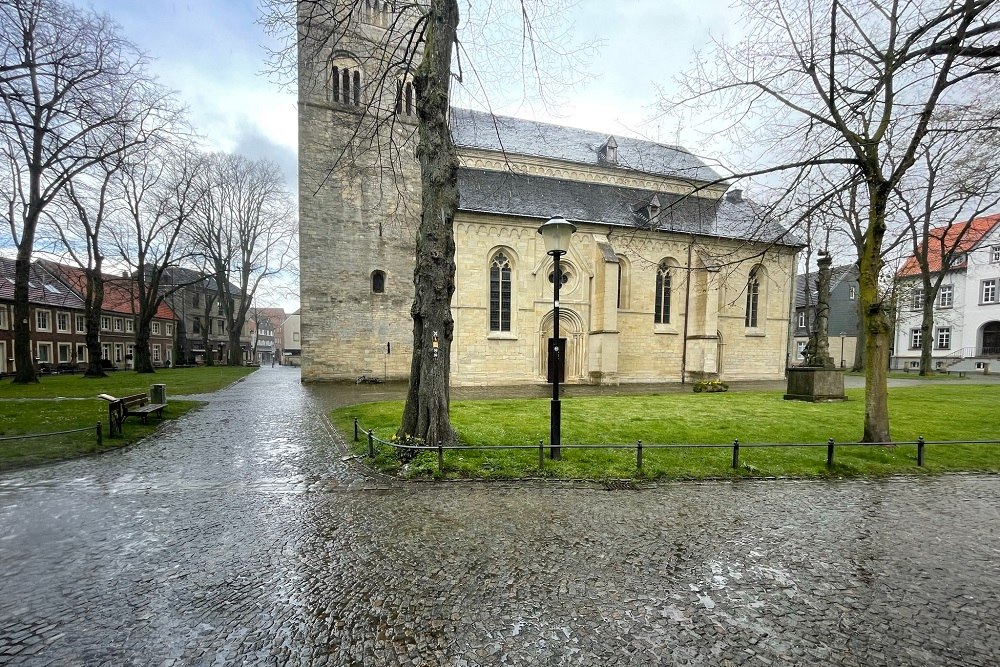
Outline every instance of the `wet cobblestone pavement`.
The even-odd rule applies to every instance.
[[[795,481],[672,483],[639,490],[611,491],[585,484],[395,484],[368,478],[343,460],[343,452],[319,415],[336,396],[299,385],[296,371],[264,368],[136,447],[95,458],[0,476],[0,665],[865,665],[998,665],[1000,655],[1000,477],[978,476],[815,482]]]

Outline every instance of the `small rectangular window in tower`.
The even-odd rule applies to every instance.
[[[379,270],[377,270],[372,273],[372,292],[376,294],[384,294],[385,290],[385,273]]]
[[[342,72],[342,98],[341,100],[343,104],[350,104],[350,86],[351,80],[350,75],[350,71],[345,68]]]

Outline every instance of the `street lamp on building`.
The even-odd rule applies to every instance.
[[[572,234],[576,231],[576,226],[557,215],[539,227],[538,232],[542,235],[546,252],[554,259],[553,279],[553,335],[549,353],[549,366],[553,388],[550,423],[550,459],[561,459],[561,409],[559,395],[560,376],[563,369],[564,354],[559,334],[559,294],[561,282],[560,257],[567,252]]]

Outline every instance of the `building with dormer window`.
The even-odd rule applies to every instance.
[[[522,384],[546,381],[549,339],[553,333],[552,281],[561,282],[560,330],[566,352],[564,376],[568,383],[671,382],[720,377],[730,380],[782,379],[788,357],[798,241],[692,153],[681,147],[453,107],[449,120],[459,157],[459,208],[454,221],[456,288],[452,301],[454,328],[449,377],[454,385]],[[334,55],[306,48],[300,50],[299,157],[301,363],[303,380],[349,380],[376,373],[400,380],[410,369],[415,235],[420,215],[420,172],[415,155],[416,129],[406,101],[405,74],[390,71],[399,61],[379,62],[377,43],[392,32],[362,21],[347,26]],[[389,81],[384,87],[365,86],[361,112],[343,96],[343,76],[336,83],[321,74],[334,57],[362,63],[365,82]],[[558,214],[578,227],[557,277],[537,229],[544,221]],[[391,158],[364,148],[376,144],[394,149]],[[379,139],[358,140],[368,122]]]

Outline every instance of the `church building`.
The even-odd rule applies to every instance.
[[[452,308],[455,324],[450,377],[454,386],[540,383],[548,376],[548,341],[553,331],[553,280],[560,280],[560,337],[565,339],[565,382],[597,384],[692,381],[698,379],[781,380],[787,362],[797,242],[695,155],[679,147],[598,132],[454,108],[449,119],[460,157],[459,184],[460,202],[454,225],[457,273]],[[299,150],[300,176],[301,363],[303,381],[352,380],[362,375],[399,379],[407,377],[412,349],[413,254],[420,204],[413,89],[406,71],[382,67],[385,52],[372,46],[390,39],[394,22],[388,4],[375,2],[373,10],[364,8],[333,51],[324,43],[300,48]],[[537,228],[552,216],[562,216],[577,227],[557,278]]]

